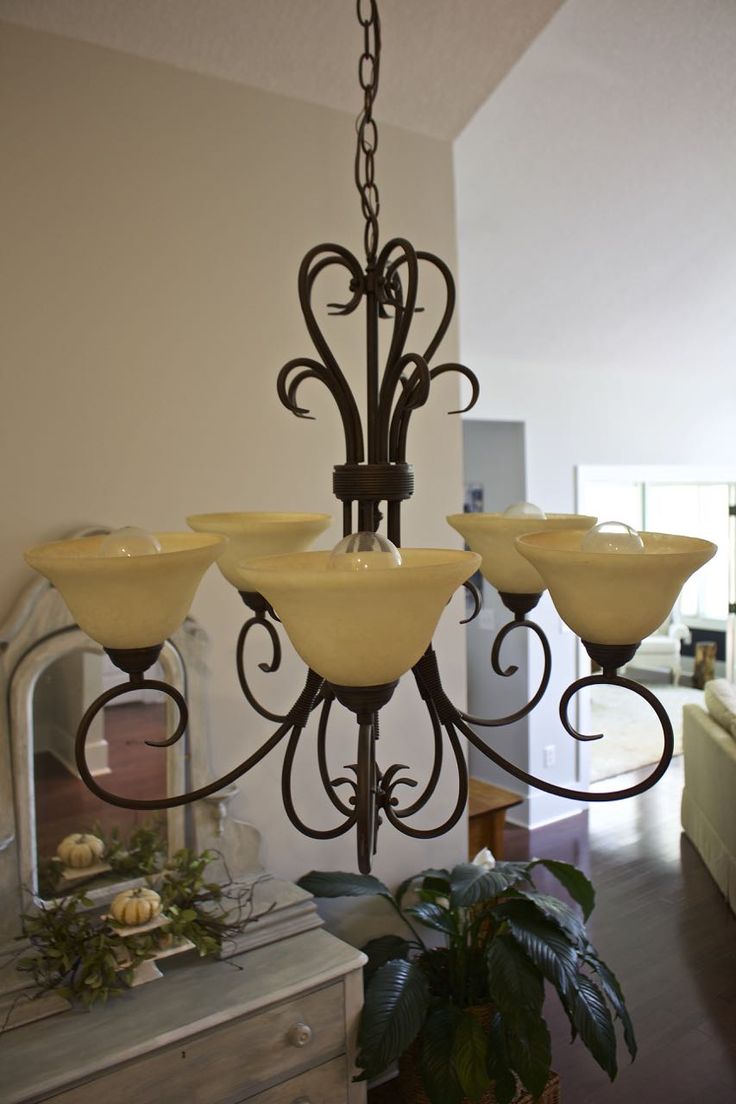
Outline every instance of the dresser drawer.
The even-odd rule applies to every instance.
[[[346,1058],[341,1057],[319,1067],[298,1075],[288,1081],[242,1101],[242,1104],[345,1104],[348,1097],[348,1075]]]
[[[228,1023],[147,1056],[130,1062],[102,1076],[52,1098],[55,1104],[111,1104],[129,1098],[137,1104],[160,1104],[164,1101],[175,1101],[179,1104],[232,1104],[252,1097],[270,1087],[345,1053],[344,987],[338,983],[268,1008],[251,1016]],[[292,1098],[283,1097],[290,1104],[300,1096],[297,1092]],[[343,1078],[343,1102],[347,1095]],[[332,1104],[333,1097],[327,1095],[324,1100]]]

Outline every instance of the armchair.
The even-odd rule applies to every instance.
[[[691,631],[679,618],[679,611],[675,608],[663,625],[658,628],[656,632],[643,640],[628,666],[646,670],[666,668],[671,672],[673,684],[678,685],[681,672],[681,643],[691,643]]]

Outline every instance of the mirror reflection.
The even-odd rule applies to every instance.
[[[89,792],[80,779],[74,761],[74,743],[77,725],[85,709],[102,692],[121,681],[121,675],[106,656],[74,650],[52,661],[36,681],[33,699],[33,768],[35,803],[35,829],[39,895],[46,898],[63,894],[66,890],[93,883],[95,887],[146,874],[160,863],[168,848],[166,814],[124,809],[108,804]],[[95,720],[88,745],[88,758],[94,774],[106,788],[123,795],[150,798],[166,792],[166,750],[143,746],[146,740],[162,740],[166,734],[166,709],[162,697],[154,691],[142,690],[111,702]],[[162,677],[156,667],[150,677]]]

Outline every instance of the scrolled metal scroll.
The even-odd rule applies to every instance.
[[[466,617],[460,621],[460,625],[467,625],[476,619],[480,613],[483,605],[482,597],[478,589],[471,580],[466,580],[463,586],[467,593],[471,598],[473,602],[473,611]]]
[[[518,667],[512,664],[505,668],[501,666],[500,654],[503,643],[512,631],[518,628],[525,628],[536,634],[542,645],[544,660],[544,667],[538,688],[530,700],[516,712],[500,718],[481,718],[462,712],[458,714],[465,722],[482,727],[499,727],[514,723],[524,718],[533,710],[545,694],[550,680],[552,663],[550,646],[545,633],[535,622],[524,618],[516,618],[506,623],[498,632],[494,640],[491,651],[491,666],[497,675],[504,678],[510,677],[517,673]]]
[[[561,717],[566,730],[576,739],[586,739],[574,730],[567,717],[567,710],[572,697],[583,687],[603,684],[620,686],[642,697],[653,709],[661,725],[663,737],[663,750],[660,759],[652,771],[643,779],[634,785],[611,791],[586,791],[559,786],[530,774],[510,762],[483,741],[481,737],[458,715],[458,727],[472,744],[487,757],[514,777],[535,788],[554,795],[573,800],[600,802],[624,799],[640,795],[656,784],[666,771],[672,759],[674,748],[674,734],[671,721],[664,707],[654,694],[645,687],[633,681],[617,675],[591,675],[576,681],[565,691],[560,704]]]
[[[253,709],[260,715],[271,722],[280,723],[287,719],[288,714],[277,714],[269,710],[259,702],[253,693],[247,680],[244,657],[246,640],[249,634],[256,626],[265,630],[272,646],[272,657],[270,662],[262,662],[257,665],[261,671],[268,674],[276,672],[280,668],[281,658],[281,645],[277,629],[268,619],[265,613],[259,612],[245,622],[240,631],[236,647],[236,662],[238,678],[242,692]]]
[[[323,680],[313,672],[309,670],[304,688],[283,723],[255,752],[226,774],[196,790],[177,795],[148,799],[127,798],[102,788],[89,770],[86,758],[86,745],[90,727],[94,719],[111,700],[140,688],[160,689],[175,701],[180,710],[180,718],[174,735],[162,743],[154,743],[153,746],[170,746],[183,735],[187,725],[186,704],[182,696],[172,687],[157,680],[135,679],[106,691],[95,700],[84,715],[80,723],[75,742],[75,758],[80,777],[89,790],[102,800],[117,807],[141,810],[156,810],[174,808],[209,796],[223,789],[246,773],[272,751],[297,724],[304,724],[321,693]]]
[[[328,727],[331,709],[334,702],[334,695],[329,688],[325,687],[318,728],[318,765],[320,776],[324,789],[332,803],[344,816],[351,816],[356,799],[356,791],[357,787],[355,779],[345,776],[330,778],[327,762],[327,739]],[[345,804],[337,792],[337,786],[348,785],[352,790],[352,805]]]
[[[445,834],[460,820],[466,805],[468,796],[468,776],[463,747],[451,722],[442,722],[454,755],[457,772],[458,792],[455,806],[449,817],[438,827],[430,829],[418,829],[406,824],[403,818],[408,812],[395,808],[391,800],[387,801],[383,806],[387,822],[405,835],[417,839],[430,839]]]
[[[290,821],[300,833],[314,839],[325,840],[337,838],[347,832],[356,822],[358,814],[357,809],[350,810],[342,824],[330,829],[316,829],[307,825],[297,813],[292,792],[292,777],[296,753],[303,731],[303,725],[291,725],[291,732],[284,757],[282,769],[282,780],[281,784],[284,807]]]

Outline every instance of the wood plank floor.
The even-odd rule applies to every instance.
[[[562,1074],[562,1104],[736,1104],[736,920],[690,842],[680,833],[679,808],[682,785],[682,758],[676,758],[664,779],[650,792],[630,801],[602,804],[581,815],[531,833],[509,825],[505,838],[507,859],[541,856],[572,861],[587,872],[597,888],[597,905],[589,926],[591,938],[622,984],[637,1033],[640,1054],[632,1065],[619,1047],[619,1076],[612,1085],[579,1042],[570,1047],[568,1024],[552,992],[544,1005],[553,1034],[554,1067]],[[370,1091],[369,1104],[401,1104],[395,1089],[391,1083]],[[624,777],[627,784],[641,776],[636,772]]]
[[[58,843],[69,833],[90,829],[97,822],[104,832],[118,826],[125,840],[135,825],[152,823],[155,819],[165,830],[165,818],[149,811],[129,810],[107,804],[87,790],[81,780],[49,753],[40,753],[34,760],[37,845],[39,858],[53,856]],[[144,798],[152,798],[166,792],[166,766],[165,751],[144,746],[144,741],[150,739],[160,740],[165,734],[165,708],[157,704],[134,703],[104,709],[105,738],[108,742],[111,773],[100,778],[100,784],[114,792]]]

